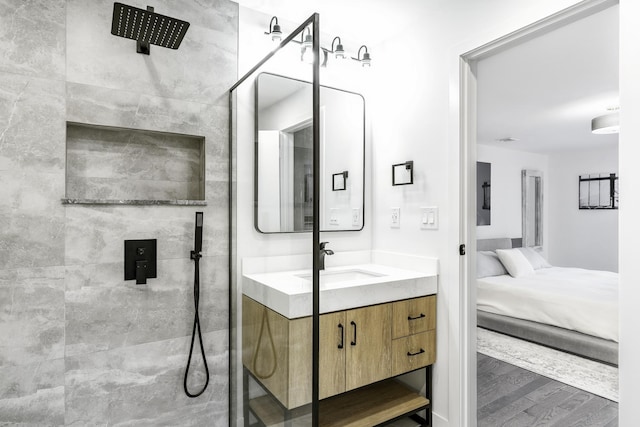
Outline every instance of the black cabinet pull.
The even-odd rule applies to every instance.
[[[344,345],[344,328],[342,324],[341,323],[337,325],[340,330],[340,334],[341,338],[340,344],[338,345],[338,349],[343,349]]]
[[[357,336],[357,324],[353,321],[350,322],[350,323],[353,327],[353,340],[351,341],[351,345],[354,346],[357,344],[356,338]]]
[[[421,354],[425,352],[425,350],[421,348],[420,351],[419,351],[415,353],[407,352],[407,356],[415,356]]]
[[[419,314],[421,315],[415,317],[409,316],[408,315],[408,319],[409,321],[418,319],[426,317],[427,316],[423,313]]]

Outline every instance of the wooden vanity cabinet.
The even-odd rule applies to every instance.
[[[319,396],[323,399],[343,393],[435,363],[435,295],[429,296],[330,313],[320,315]],[[311,318],[288,319],[243,295],[243,364],[285,407],[291,409],[311,402],[311,371],[312,323]]]
[[[326,314],[320,316],[320,351],[319,364],[320,386],[320,399],[348,391],[387,378],[391,377],[391,348],[389,344],[391,340],[391,318],[392,308],[390,303]]]

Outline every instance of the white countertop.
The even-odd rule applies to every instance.
[[[437,293],[437,274],[432,274],[376,264],[358,264],[347,266],[328,268],[321,272],[320,313],[325,313],[417,297],[433,294]],[[290,319],[312,315],[312,293],[311,270],[295,270],[291,271],[243,274],[243,293],[249,297]],[[340,275],[346,279],[336,280],[332,283],[324,283],[323,275],[330,280]]]

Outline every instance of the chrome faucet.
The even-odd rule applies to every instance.
[[[330,249],[325,249],[325,246],[330,242],[322,242],[320,243],[319,264],[319,270],[324,270],[325,266],[325,256],[328,255],[333,255],[334,253],[335,252]]]

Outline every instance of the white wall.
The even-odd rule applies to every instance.
[[[578,210],[578,176],[590,173],[618,173],[618,150],[616,146],[603,150],[551,154],[549,158],[549,189],[546,193],[548,197],[549,215],[547,223],[549,231],[548,259],[552,265],[614,271],[618,272],[618,210]]]
[[[640,157],[640,123],[637,119],[640,115],[640,57],[637,53],[637,42],[640,38],[640,26],[637,19],[640,14],[640,3],[636,0],[620,0],[620,103],[619,168],[621,177],[620,182],[620,193],[625,197],[619,211],[620,229],[620,354],[619,358],[620,372],[620,408],[619,420],[621,426],[632,426],[640,424],[640,416],[635,404],[640,393],[640,369],[637,364],[640,357],[640,342],[637,338],[637,326],[640,322],[640,311],[637,306],[640,299],[640,287],[637,282],[640,275],[640,263],[638,259],[640,236],[640,191],[636,190],[640,179],[640,169],[637,164]]]
[[[522,201],[521,196],[522,192],[521,175],[522,170],[527,169],[541,171],[543,178],[543,194],[547,195],[553,183],[549,176],[547,155],[526,152],[485,145],[477,145],[477,161],[491,163],[491,225],[477,227],[476,232],[477,239],[482,239],[506,237],[515,238],[522,237]],[[546,196],[543,199],[543,250],[547,250],[549,241],[547,228],[550,206]]]

